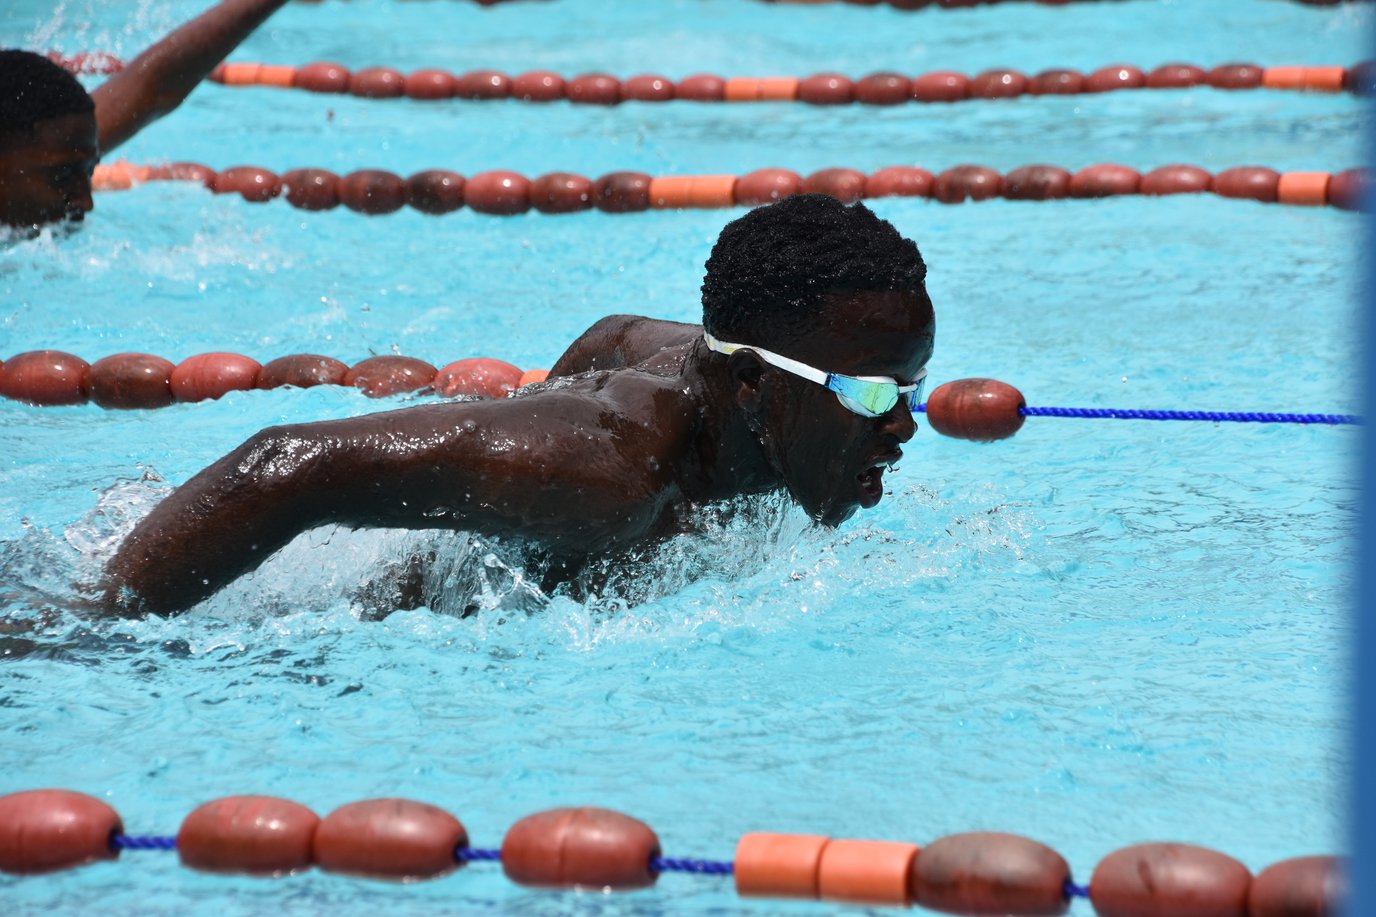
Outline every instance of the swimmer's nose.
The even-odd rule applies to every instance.
[[[906,443],[913,437],[917,428],[915,417],[909,409],[905,398],[900,398],[897,404],[882,417],[882,429],[896,437],[899,443]]]

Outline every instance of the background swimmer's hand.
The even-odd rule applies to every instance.
[[[101,152],[107,153],[126,141],[148,124],[175,109],[218,64],[287,0],[225,0],[166,36],[93,91]]]

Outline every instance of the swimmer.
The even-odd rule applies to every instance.
[[[287,0],[226,0],[169,34],[89,94],[69,72],[38,54],[19,50],[0,50],[0,194],[0,226],[12,226],[25,236],[35,236],[43,225],[63,221],[77,225],[92,208],[91,181],[96,162],[152,122],[175,109],[212,69]]]
[[[173,613],[188,608],[259,565],[303,531],[325,525],[461,530],[528,539],[572,570],[585,558],[615,554],[692,528],[695,506],[743,495],[786,491],[817,523],[834,526],[883,497],[883,474],[916,430],[914,416],[934,343],[934,314],[924,283],[926,269],[916,245],[861,204],[849,206],[822,195],[801,195],[752,211],[725,226],[706,263],[700,326],[619,315],[596,323],[555,363],[556,381],[525,387],[505,399],[425,405],[353,418],[267,428],[181,486],[137,524],[106,568],[106,604],[124,613]]]

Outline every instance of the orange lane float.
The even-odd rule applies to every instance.
[[[129,352],[107,356],[91,364],[67,352],[45,350],[17,354],[0,363],[0,397],[40,406],[80,405],[90,401],[101,407],[115,409],[141,409],[218,399],[231,392],[289,387],[306,388],[321,385],[354,386],[371,398],[427,391],[446,397],[469,396],[500,399],[518,387],[546,380],[547,369],[523,369],[504,361],[482,357],[454,361],[437,370],[431,363],[411,357],[395,355],[371,356],[351,366],[333,358],[317,354],[295,354],[276,358],[262,365],[248,356],[220,351],[191,356],[177,364],[155,355]]]
[[[855,76],[825,72],[802,76],[718,76],[697,74],[675,82],[660,75],[638,75],[622,80],[608,73],[586,73],[567,78],[551,71],[535,70],[511,76],[490,69],[452,73],[439,68],[424,68],[407,75],[388,67],[368,67],[352,73],[332,62],[312,62],[299,67],[252,63],[223,63],[211,73],[210,80],[233,87],[265,86],[383,98],[491,100],[513,98],[523,101],[615,105],[625,101],[770,102],[802,102],[815,105],[861,104],[878,105],[1008,99],[1024,95],[1093,94],[1129,89],[1179,89],[1201,86],[1228,91],[1258,89],[1371,95],[1373,61],[1364,61],[1350,67],[1299,65],[1264,66],[1253,63],[1225,63],[1208,69],[1187,63],[1168,63],[1147,71],[1128,64],[1111,64],[1087,72],[1055,67],[1031,75],[1007,68],[990,68],[972,76],[952,71],[934,71],[913,75],[887,71]],[[83,57],[80,66],[88,59],[108,68],[113,57],[98,54]]]
[[[635,818],[606,808],[578,807],[545,810],[520,819],[506,832],[499,850],[473,849],[462,821],[443,809],[410,799],[382,798],[341,805],[323,819],[295,801],[269,796],[231,796],[206,802],[185,818],[176,837],[126,837],[119,814],[97,798],[66,790],[31,790],[0,796],[0,872],[29,876],[116,858],[122,849],[176,849],[182,864],[197,870],[267,877],[294,874],[312,867],[366,878],[407,882],[444,876],[472,861],[500,861],[507,878],[526,887],[591,890],[600,893],[648,888],[666,871],[733,877],[741,897],[796,898],[895,907],[919,906],[948,914],[1044,917],[1065,914],[1071,897],[1088,897],[1099,917],[1158,917],[1165,914],[1204,917],[1312,917],[1339,911],[1344,902],[1343,861],[1331,856],[1304,856],[1275,863],[1253,877],[1244,865],[1223,853],[1183,843],[1140,843],[1111,852],[1098,863],[1087,889],[1074,884],[1068,862],[1051,847],[1018,835],[985,831],[946,835],[922,847],[911,842],[758,832],[739,837],[733,862],[663,858],[655,830]]]

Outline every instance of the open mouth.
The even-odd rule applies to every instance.
[[[877,463],[856,476],[860,486],[861,506],[867,509],[876,505],[882,497],[883,493],[882,475],[888,464],[884,463]]]

